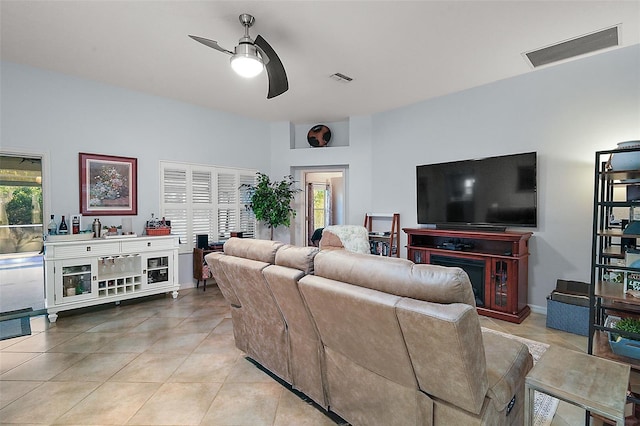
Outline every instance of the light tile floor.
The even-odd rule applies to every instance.
[[[44,273],[42,255],[35,255],[31,254],[19,255],[4,255],[0,256],[0,312],[5,312],[27,308],[31,307],[35,311],[44,309],[44,299],[45,295],[44,284]]]
[[[33,335],[0,341],[0,424],[133,425],[319,425],[333,425],[332,420],[285,388],[244,358],[243,353],[235,348],[229,311],[216,285],[209,285],[206,291],[191,289],[182,290],[178,299],[161,296],[115,306],[109,305],[79,313],[61,313],[56,324],[49,324],[44,316],[31,319]],[[532,314],[521,325],[480,317],[483,326],[527,338],[580,351],[586,351],[587,338],[546,328],[544,315]],[[555,426],[584,424],[584,411],[562,402],[551,425]]]

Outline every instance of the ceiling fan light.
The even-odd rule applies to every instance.
[[[261,73],[264,67],[262,60],[257,55],[256,48],[252,44],[246,43],[242,43],[235,48],[235,53],[231,58],[231,65],[233,70],[239,75],[246,78],[252,78]]]
[[[234,55],[231,59],[231,65],[234,71],[239,75],[246,78],[252,78],[256,76],[262,72],[263,68],[263,64],[259,59],[246,56],[242,56]]]

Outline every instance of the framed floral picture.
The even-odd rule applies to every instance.
[[[110,215],[137,215],[137,159],[133,158],[83,153],[79,153],[80,197],[80,214],[93,216]]]

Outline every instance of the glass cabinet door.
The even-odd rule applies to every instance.
[[[96,281],[96,277],[94,273],[96,265],[93,259],[85,260],[73,260],[57,262],[55,267],[56,283],[56,303],[65,303],[96,297],[95,285]]]
[[[145,275],[147,284],[151,286],[159,284],[166,284],[171,281],[172,271],[172,266],[168,255],[157,255],[159,256],[149,255],[145,258],[145,264],[146,270],[142,273]]]
[[[509,271],[509,262],[504,260],[494,260],[492,265],[491,284],[491,304],[493,309],[504,311],[508,311],[509,291],[508,287]]]

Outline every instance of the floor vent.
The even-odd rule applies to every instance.
[[[604,49],[619,46],[619,26],[606,29],[578,37],[556,44],[529,52],[523,53],[534,68],[565,60],[598,51]]]

